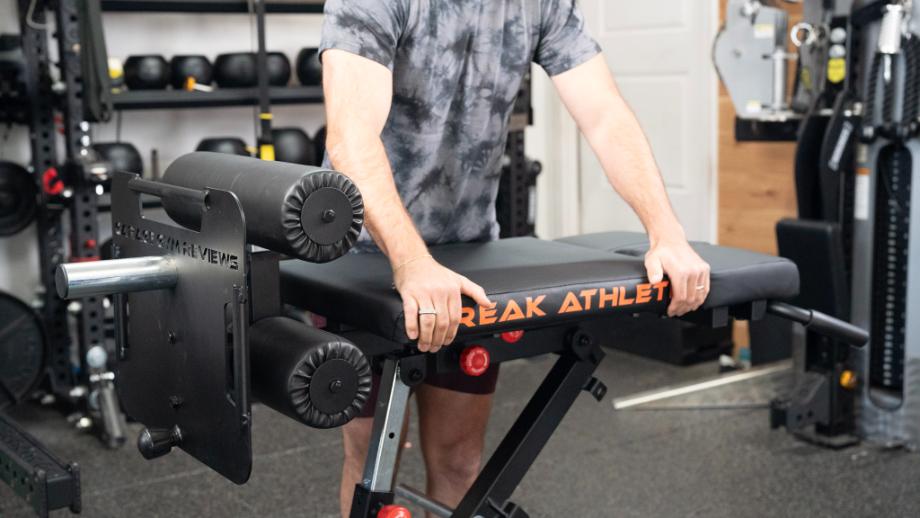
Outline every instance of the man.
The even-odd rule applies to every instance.
[[[350,176],[363,192],[367,232],[358,248],[378,247],[391,261],[395,286],[403,300],[407,334],[418,341],[419,351],[434,353],[453,342],[460,321],[461,295],[485,307],[491,303],[481,287],[438,264],[428,253],[427,245],[497,239],[495,206],[508,122],[522,79],[534,61],[548,73],[567,108],[596,153],[613,187],[632,206],[647,230],[652,244],[645,261],[651,283],[669,277],[674,295],[668,314],[680,315],[700,307],[709,292],[709,267],[690,247],[667,199],[663,182],[642,129],[618,91],[598,44],[585,32],[583,16],[572,0],[327,0],[321,47],[328,130],[327,147],[331,167]],[[427,494],[454,507],[478,475],[497,368],[477,379],[460,376],[431,378],[417,389],[422,451],[427,466]],[[371,433],[373,404],[364,415],[344,427],[345,457],[340,497],[343,517],[349,514],[355,484],[359,483]]]

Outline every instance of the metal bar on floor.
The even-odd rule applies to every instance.
[[[410,503],[418,506],[422,508],[428,513],[432,514],[440,518],[450,518],[454,510],[445,505],[428,497],[419,491],[407,485],[401,484],[396,487],[395,492],[396,496]]]
[[[679,386],[663,388],[644,392],[620,398],[614,399],[612,404],[615,410],[622,410],[681,396],[751,380],[790,370],[793,364],[791,359],[771,365],[754,368],[741,372],[727,373],[711,379]]]

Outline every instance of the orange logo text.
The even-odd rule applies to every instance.
[[[561,302],[549,303],[546,295],[529,296],[519,299],[511,299],[488,306],[468,307],[462,308],[461,324],[469,328],[543,317],[549,314],[565,314],[596,311],[612,308],[633,306],[664,301],[667,294],[668,280],[655,284],[647,283],[638,285],[632,290],[622,287],[584,289],[566,292]]]

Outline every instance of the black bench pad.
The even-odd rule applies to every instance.
[[[787,259],[729,247],[717,246],[700,242],[692,242],[692,246],[711,267],[711,293],[705,304],[707,308],[730,306],[741,303],[759,300],[787,299],[797,296],[799,289],[799,273],[794,263]],[[630,232],[608,232],[581,235],[558,240],[558,242],[635,257],[642,260],[649,247],[649,241],[645,234]]]
[[[464,317],[459,335],[479,335],[513,329],[531,329],[605,315],[646,312],[664,314],[670,296],[666,285],[651,286],[646,279],[641,249],[641,236],[627,233],[608,233],[553,242],[529,238],[516,238],[487,243],[461,244],[433,247],[431,251],[438,261],[482,286],[497,305],[494,309],[476,307],[471,300],[464,299]],[[329,264],[313,264],[295,260],[282,262],[282,294],[286,303],[321,314],[332,320],[368,331],[395,342],[408,343],[404,328],[401,298],[393,287],[389,264],[381,254],[350,254]],[[706,307],[719,307],[757,300],[790,298],[798,293],[798,272],[789,261],[765,255],[705,245],[694,245],[713,266],[712,292]],[[608,251],[612,246],[621,252]]]

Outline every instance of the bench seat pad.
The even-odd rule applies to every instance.
[[[478,307],[466,298],[459,336],[478,335],[514,329],[531,329],[607,315],[647,312],[665,314],[669,296],[667,283],[651,286],[645,275],[643,256],[647,242],[642,235],[620,232],[588,235],[556,241],[522,238],[507,239],[488,243],[457,244],[432,247],[431,252],[440,263],[480,284],[496,304],[493,308]],[[282,261],[282,293],[285,303],[326,316],[331,320],[361,329],[398,343],[410,343],[405,335],[402,302],[393,286],[389,263],[382,254],[352,254],[327,264],[313,264],[296,260]],[[772,256],[696,243],[695,247],[712,265],[712,291],[706,307],[723,307],[757,300],[784,299],[795,296],[798,290],[798,273],[792,262]]]

